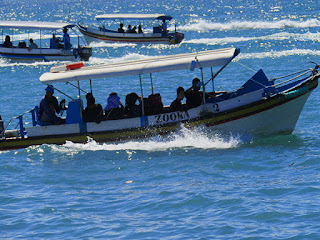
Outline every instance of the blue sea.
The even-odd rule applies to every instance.
[[[182,126],[180,131],[165,137],[156,136],[151,139],[99,144],[91,139],[85,144],[66,142],[63,146],[53,145],[32,146],[25,149],[0,152],[0,239],[320,239],[320,144],[319,123],[320,115],[319,88],[311,94],[302,112],[295,130],[291,135],[252,139],[241,136],[224,137],[209,134],[202,128],[189,130]],[[223,0],[212,1],[162,0],[112,1],[106,0],[76,1],[70,0],[58,1],[38,0],[30,1],[0,0],[0,20],[65,21],[95,24],[94,15],[109,13],[163,13],[173,16],[169,29],[177,29],[185,34],[185,40],[179,45],[147,45],[99,43],[92,44],[93,56],[86,65],[94,65],[142,59],[150,57],[217,49],[227,47],[237,47],[242,51],[236,58],[216,79],[215,86],[218,90],[236,90],[260,68],[271,78],[314,67],[309,61],[320,63],[320,4],[318,0],[273,0],[265,1]],[[12,118],[29,110],[38,104],[45,92],[39,77],[61,62],[45,62],[37,63],[11,62],[0,58],[0,113],[6,125]],[[154,89],[161,94],[164,104],[168,105],[175,99],[176,87],[188,88],[193,78],[201,76],[199,71],[180,71],[154,74]],[[140,91],[138,75],[113,79],[93,79],[93,92],[97,102],[105,106],[108,95],[116,90],[124,103],[126,93]],[[14,44],[31,37],[40,44],[39,31],[14,30]],[[78,94],[77,89],[65,84],[56,84],[55,87],[74,97]],[[149,76],[143,76],[144,91],[147,96],[151,91]],[[42,32],[42,45],[51,37],[51,32]],[[77,44],[77,33],[71,31],[72,43]],[[154,23],[142,22],[144,29],[151,29]],[[204,78],[210,79],[210,69],[205,69]],[[110,21],[110,28],[117,28],[119,23]],[[89,83],[81,83],[82,88],[89,90]],[[12,35],[12,31],[4,30],[3,35]],[[61,94],[55,93],[60,99],[67,98]],[[125,27],[132,22],[124,21]],[[13,121],[12,128],[18,123]]]

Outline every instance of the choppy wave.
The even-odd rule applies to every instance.
[[[289,39],[301,41],[320,41],[320,34],[319,32],[313,33],[309,32],[301,34],[297,33],[280,32],[282,33],[278,33],[270,35],[255,37],[236,37],[214,38],[205,38],[186,40],[182,42],[185,43],[199,44],[214,45],[222,45],[235,43],[242,42],[253,41],[257,40],[261,41],[268,40],[274,40],[278,41],[285,40],[289,40]]]
[[[190,23],[183,26],[179,26],[179,31],[191,31],[204,32],[212,30],[223,30],[256,29],[272,29],[295,28],[299,28],[320,27],[320,21],[317,19],[308,19],[304,21],[283,20],[271,22],[272,21],[237,21],[225,23],[218,23],[205,20],[200,20],[194,23]]]
[[[234,137],[230,137],[227,139],[220,137],[222,136],[215,135],[211,136],[202,129],[192,130],[183,127],[180,131],[163,138],[163,137],[156,136],[148,140],[140,141],[141,140],[130,141],[118,143],[108,143],[100,144],[89,138],[88,143],[82,144],[75,143],[67,141],[62,147],[53,145],[54,151],[62,151],[79,150],[79,151],[86,150],[94,151],[103,150],[107,151],[126,150],[158,151],[163,151],[173,149],[187,149],[191,148],[200,149],[226,149],[233,148],[239,145],[240,141]]]

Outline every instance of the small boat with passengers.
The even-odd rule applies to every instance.
[[[84,37],[89,45],[92,42],[104,42],[111,43],[115,42],[130,43],[143,43],[150,44],[148,43],[169,44],[179,44],[184,38],[184,34],[176,31],[171,32],[167,29],[167,25],[166,21],[170,21],[172,17],[167,15],[161,14],[104,14],[102,15],[98,15],[94,18],[97,19],[99,23],[99,27],[86,27],[83,23],[79,22],[78,27],[80,31],[84,36]],[[140,22],[147,20],[161,20],[163,25],[154,26],[152,31],[148,31],[142,30],[141,24]],[[122,21],[118,30],[112,30],[106,28],[105,20],[118,20]],[[130,29],[123,29],[123,21],[129,22],[128,25]],[[139,27],[131,26],[133,21],[139,21]]]
[[[304,105],[312,91],[317,87],[320,74],[317,65],[313,68],[303,70],[277,78],[268,78],[261,69],[257,72],[237,90],[223,93],[216,92],[214,88],[214,78],[239,54],[239,49],[233,48],[228,48],[208,51],[151,58],[141,60],[95,66],[83,67],[72,69],[54,69],[50,72],[43,74],[40,78],[41,82],[48,85],[62,83],[77,83],[72,85],[77,89],[79,98],[75,99],[67,95],[71,100],[68,104],[66,116],[63,124],[55,125],[39,121],[37,107],[10,120],[6,126],[2,123],[0,150],[23,148],[33,145],[48,144],[63,144],[67,141],[78,143],[86,143],[89,137],[98,142],[106,142],[145,138],[167,134],[179,130],[182,124],[189,129],[205,125],[212,133],[231,134],[243,134],[253,136],[262,136],[276,134],[290,134],[294,129]],[[92,93],[92,80],[102,78],[110,78],[115,79],[122,76],[137,76],[141,89],[141,102],[137,107],[141,110],[139,116],[123,117],[116,119],[103,119],[97,122],[85,122],[83,115],[83,102],[79,93],[84,90],[80,88],[80,81],[90,81],[90,93]],[[152,94],[154,97],[152,74],[162,72],[174,71],[176,75],[182,69],[197,70],[202,88],[200,106],[174,111],[170,111],[169,107],[162,107],[154,113],[148,110],[159,109],[144,97],[142,75],[151,77]],[[26,126],[24,122],[26,115],[32,115],[32,126]],[[211,75],[209,79],[204,79],[203,70],[211,67]],[[10,123],[17,119],[19,120],[18,129],[9,129]],[[220,67],[214,74],[212,70],[215,65]]]
[[[65,43],[66,39],[62,40],[55,36],[56,31],[61,30],[70,38],[67,31],[77,25],[63,22],[48,22],[26,21],[0,21],[0,29],[2,29],[2,44],[0,44],[0,57],[12,60],[25,61],[45,61],[45,62],[58,60],[65,61],[88,61],[92,53],[92,47],[80,46],[80,38],[78,35],[78,42],[77,46],[72,46],[71,42]],[[32,38],[26,40],[31,43],[28,48],[26,41],[15,40],[13,33],[15,29],[21,29],[28,30],[28,37],[29,35],[29,30],[39,30],[40,37],[38,41],[39,47]],[[48,31],[53,32],[52,38],[46,43],[45,39],[43,39],[43,35],[44,31]],[[12,29],[12,35],[7,34],[4,39],[4,29]]]

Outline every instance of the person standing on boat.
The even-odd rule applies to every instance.
[[[167,22],[166,24],[165,19],[163,19],[163,24],[162,22],[161,28],[162,36],[166,36],[167,34]]]
[[[52,85],[48,85],[45,90],[46,90],[46,94],[42,99],[40,103],[39,114],[39,119],[41,122],[45,122],[57,125],[59,124],[63,124],[65,121],[59,117],[55,116],[57,112],[58,114],[64,109],[65,99],[61,100],[60,104],[58,104],[58,102],[57,98],[53,96],[54,92],[54,89]]]
[[[182,87],[178,87],[177,90],[177,98],[171,103],[170,108],[170,112],[180,111],[184,111],[184,107],[181,102],[184,98],[185,94],[184,88]]]
[[[118,33],[124,33],[125,32],[123,28],[123,23],[120,23],[120,27],[118,29]]]
[[[191,87],[185,91],[186,101],[187,106],[190,110],[190,108],[194,108],[200,105],[201,105],[202,101],[202,94],[199,92],[201,84],[200,83],[200,79],[196,78],[194,78],[192,83],[192,87]]]
[[[143,33],[143,31],[141,25],[139,25],[138,28],[138,33]]]
[[[8,48],[12,48],[13,46],[11,41],[10,40],[10,36],[8,35],[6,35],[4,43],[3,42],[3,47]]]
[[[65,28],[63,30],[64,36],[63,34],[64,49],[66,50],[70,50],[71,48],[70,37],[68,33],[67,34],[68,30],[69,29]]]
[[[30,41],[30,42],[28,50],[31,51],[33,49],[37,49],[38,48],[37,43],[36,45],[31,37],[29,41]]]

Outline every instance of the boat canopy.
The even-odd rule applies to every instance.
[[[228,64],[233,58],[237,56],[240,50],[235,48],[227,48],[221,49],[186,54],[172,55],[133,61],[85,67],[73,70],[69,70],[60,72],[49,72],[44,74],[40,77],[40,81],[45,84],[50,84],[60,82],[78,81],[83,80],[123,76],[138,75],[159,72],[173,71],[177,70],[198,68],[219,66]]]
[[[161,14],[104,14],[102,15],[97,15],[95,18],[99,20],[110,19],[125,19],[144,20],[152,20],[156,19],[163,20],[163,19],[171,21],[172,17],[167,15]]]
[[[31,29],[50,30],[56,30],[64,28],[71,28],[75,26],[75,24],[68,23],[64,22],[46,22],[28,21],[0,21],[0,28],[6,28],[25,29]]]

